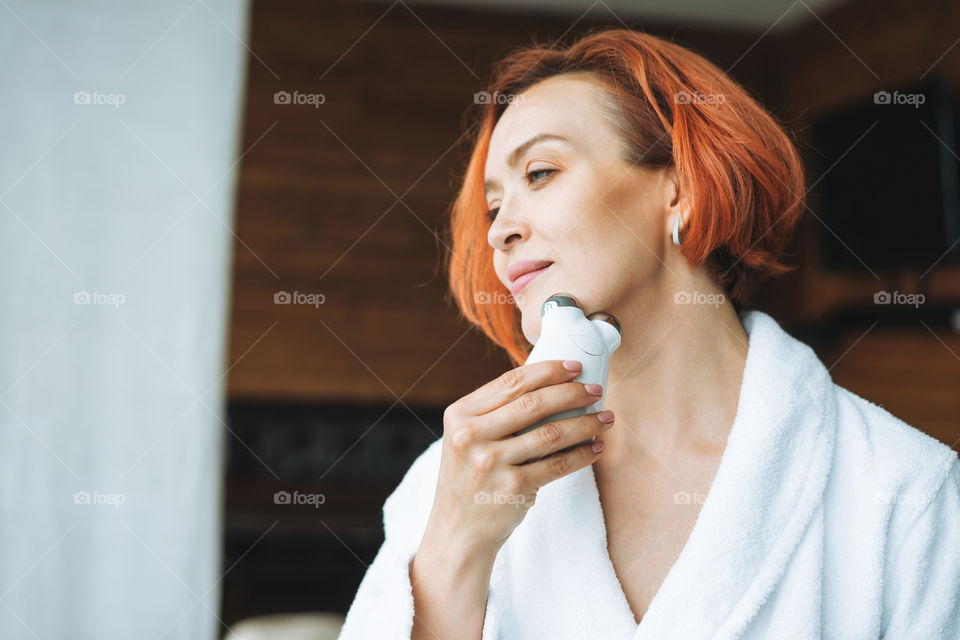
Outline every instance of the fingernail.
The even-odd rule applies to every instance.
[[[598,453],[604,449],[605,443],[599,439],[595,439],[592,444],[592,449],[594,453]]]
[[[582,369],[582,363],[578,361],[570,360],[564,360],[563,363],[564,368],[570,371],[578,371]]]
[[[602,395],[602,389],[601,385],[593,383],[588,383],[584,385],[588,393],[595,395]]]
[[[605,423],[611,423],[614,419],[614,413],[609,410],[605,410],[598,413],[597,417],[599,421]]]

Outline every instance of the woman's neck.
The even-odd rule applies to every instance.
[[[607,444],[607,451],[601,459],[606,461],[657,459],[691,455],[699,456],[722,452],[736,413],[748,346],[748,338],[729,299],[714,305],[701,299],[689,302],[661,304],[656,312],[646,311],[618,316],[623,329],[624,340],[611,359],[605,406],[616,414],[615,426],[601,437]]]

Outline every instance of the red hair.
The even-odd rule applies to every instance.
[[[803,167],[797,150],[781,125],[738,84],[705,58],[679,45],[645,33],[610,28],[595,30],[562,50],[536,44],[514,50],[496,64],[486,92],[492,96],[515,96],[539,81],[561,74],[582,71],[591,72],[610,89],[599,97],[605,114],[623,137],[626,161],[648,168],[675,167],[681,195],[689,204],[689,217],[684,223],[680,250],[692,267],[702,263],[735,304],[740,305],[759,280],[793,269],[778,260],[805,205]],[[462,314],[506,352],[517,367],[526,359],[531,348],[521,330],[519,313],[493,268],[494,249],[487,243],[488,220],[484,184],[484,171],[492,130],[510,101],[491,99],[482,104],[471,156],[451,212],[451,248],[447,256],[450,290]]]

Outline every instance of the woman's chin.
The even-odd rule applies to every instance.
[[[535,345],[540,336],[541,325],[539,315],[539,310],[537,314],[531,317],[528,313],[524,313],[522,318],[521,325],[522,331],[526,339],[531,345]]]

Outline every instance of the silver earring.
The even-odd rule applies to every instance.
[[[681,216],[677,214],[674,218],[672,230],[672,239],[675,246],[680,246],[681,242],[679,236],[679,232],[680,222]]]

